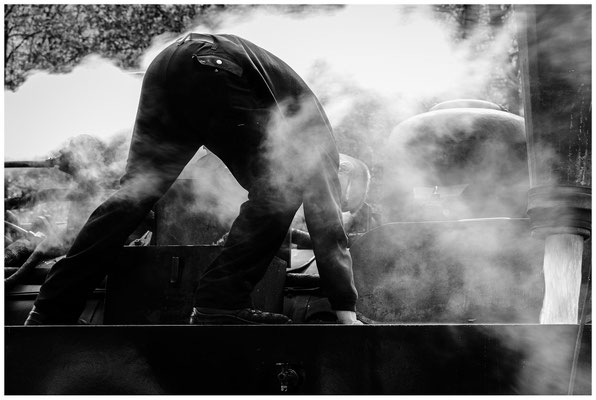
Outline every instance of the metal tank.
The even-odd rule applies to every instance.
[[[430,111],[407,119],[394,128],[388,140],[383,157],[383,206],[390,223],[371,230],[352,245],[351,252],[353,257],[355,280],[360,296],[358,307],[362,313],[375,321],[389,323],[537,323],[543,291],[541,267],[542,247],[529,236],[529,223],[525,216],[529,183],[523,118],[503,110],[497,104],[475,99],[454,99],[435,105]]]
[[[524,217],[526,209],[526,195],[529,183],[523,118],[500,109],[498,105],[485,101],[470,99],[457,99],[438,104],[428,112],[411,117],[394,128],[387,142],[382,156],[383,174],[383,186],[382,203],[390,222],[410,221],[447,220],[488,217]]]

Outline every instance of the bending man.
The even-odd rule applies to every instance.
[[[76,324],[88,296],[109,271],[118,249],[156,202],[168,189],[200,146],[204,145],[220,158],[248,193],[248,200],[242,205],[221,253],[201,277],[196,293],[191,323],[285,323],[288,319],[282,315],[262,312],[251,308],[250,295],[284,240],[296,211],[303,203],[307,225],[311,235],[323,285],[340,323],[356,323],[355,312],[356,293],[346,235],[342,226],[338,172],[339,156],[329,123],[319,102],[301,78],[282,60],[248,41],[232,35],[211,35],[191,34],[167,48],[156,57],[145,74],[126,170],[120,190],[96,209],[82,229],[65,258],[55,264],[41,290],[26,324]]]

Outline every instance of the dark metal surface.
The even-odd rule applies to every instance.
[[[5,394],[273,394],[283,392],[302,394],[567,394],[574,348],[579,326],[517,325],[435,325],[403,326],[395,325],[343,326],[304,325],[300,326],[185,326],[21,327],[5,327]],[[576,394],[591,394],[591,326],[585,326],[574,389]]]
[[[6,326],[15,325],[23,325],[28,315],[39,292],[40,284],[19,284],[5,292],[4,311],[4,323]],[[95,289],[92,295],[87,299],[86,306],[80,317],[86,323],[94,325],[103,323],[103,317],[105,290],[102,282],[102,287]]]
[[[592,54],[591,5],[535,5],[519,6],[519,13],[522,18],[519,38],[520,58],[528,149],[528,160],[531,189],[529,193],[528,214],[531,218],[533,231],[539,236],[544,237],[554,234],[571,234],[589,237],[591,232],[591,172],[592,156],[591,129],[592,103],[591,96]]]
[[[192,311],[193,299],[200,275],[222,250],[221,246],[153,246],[137,247],[129,246],[122,248],[116,265],[107,276],[105,324],[178,324],[187,322]],[[252,295],[253,305],[262,310],[281,313],[282,308],[286,263],[280,259],[274,258],[264,277],[255,288]]]
[[[580,186],[543,186],[530,189],[528,196],[528,214],[530,218],[532,235],[543,238],[552,234],[569,234],[580,235],[586,238],[590,238],[592,225],[591,214],[591,188]]]
[[[523,87],[526,131],[527,135],[531,187],[557,185],[575,185],[591,187],[591,108],[592,36],[591,23],[592,9],[590,4],[518,5],[518,13],[522,18],[519,34],[521,73]]]
[[[422,221],[490,217],[524,217],[526,209],[526,196],[529,185],[526,143],[523,118],[508,112],[484,108],[450,108],[431,111],[408,118],[396,126],[385,144],[382,157],[383,167],[383,205],[387,210],[389,221],[395,222],[408,221]]]
[[[355,281],[359,293],[358,310],[373,320],[392,323],[464,323],[471,321],[478,323],[538,323],[544,288],[542,271],[543,243],[530,237],[528,219],[476,219],[478,220],[387,224],[370,231],[355,242],[350,249],[352,255]]]
[[[51,158],[43,161],[4,161],[4,168],[51,168],[60,164],[58,159]]]

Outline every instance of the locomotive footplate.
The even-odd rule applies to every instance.
[[[580,325],[383,325],[191,326],[173,325],[133,326],[5,327],[5,395],[60,394],[340,394],[412,394],[431,395],[479,394],[591,394],[591,324],[583,327],[580,335]]]

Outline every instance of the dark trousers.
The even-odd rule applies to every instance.
[[[259,95],[249,76],[225,49],[200,40],[192,40],[171,46],[158,55],[145,74],[126,170],[120,189],[93,212],[65,257],[53,266],[34,305],[52,323],[75,323],[84,307],[86,298],[109,272],[118,251],[130,234],[172,184],[202,144],[221,158],[241,185],[248,190],[249,195],[232,227],[222,252],[201,278],[194,302],[198,306],[230,309],[250,307],[250,292],[262,277],[285,237],[295,213],[303,202],[307,224],[314,242],[314,250],[322,266],[321,277],[331,293],[332,304],[339,309],[353,309],[355,293],[346,238],[341,221],[339,180],[337,176],[338,156],[335,147],[315,145],[316,149],[303,149],[315,156],[308,169],[298,173],[296,164],[272,161],[271,153],[266,151],[265,132],[271,120],[271,101]],[[279,171],[271,170],[272,164],[284,165],[292,174],[286,179],[279,179]],[[215,60],[223,60],[225,69],[219,68]],[[198,62],[203,55],[208,64]],[[326,137],[320,142],[327,143],[330,139]]]

